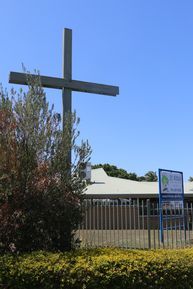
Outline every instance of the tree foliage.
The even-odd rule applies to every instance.
[[[61,130],[61,118],[60,114],[55,113],[53,106],[50,109],[45,95],[38,78],[34,81],[28,76],[29,79],[28,92],[11,90],[10,94],[1,87],[0,92],[0,204],[0,251],[28,251],[44,249],[49,250],[66,250],[71,248],[73,233],[76,229],[81,219],[81,212],[80,205],[85,187],[85,183],[81,177],[80,170],[81,164],[88,162],[91,151],[90,147],[87,141],[77,145],[77,139],[79,135],[77,128],[79,121],[75,113],[66,116],[65,123],[65,131]],[[73,161],[69,163],[69,151],[71,150],[73,154]]]
[[[156,172],[152,171],[148,171],[145,175],[145,180],[148,182],[156,182],[158,179]]]
[[[136,181],[142,181],[153,182],[158,180],[156,172],[150,171],[145,174],[145,176],[137,176],[137,174],[133,172],[129,172],[129,174],[126,170],[119,168],[118,169],[115,165],[105,164],[97,164],[92,166],[93,169],[98,168],[103,168],[107,174],[108,175],[114,177],[122,178],[124,179],[128,179]]]

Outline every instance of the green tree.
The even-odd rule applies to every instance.
[[[91,149],[87,141],[77,145],[77,139],[79,135],[77,128],[79,121],[75,113],[68,115],[65,120],[65,130],[61,131],[61,118],[60,114],[55,113],[53,106],[50,109],[45,95],[38,78],[34,81],[29,77],[28,93],[21,90],[17,93],[13,89],[10,94],[1,87],[0,94],[0,156],[1,160],[0,167],[0,251],[7,251],[11,250],[22,251],[28,251],[44,249],[47,250],[67,250],[71,248],[73,234],[77,227],[81,219],[81,203],[85,186],[85,182],[81,177],[80,171],[82,163],[87,163],[91,153]],[[69,164],[69,151],[72,150],[73,161]]]
[[[145,175],[145,180],[148,182],[154,182],[158,181],[158,178],[156,172],[152,171],[148,171]]]
[[[103,168],[107,175],[114,177],[122,178],[124,179],[128,179],[136,181],[142,181],[153,182],[158,180],[156,172],[150,171],[145,174],[145,176],[137,176],[137,174],[133,172],[127,172],[126,170],[119,168],[118,169],[115,165],[105,164],[97,164],[92,166],[93,169],[99,168]]]
[[[137,178],[137,174],[135,173],[129,173],[125,170],[121,168],[117,168],[115,165],[105,164],[96,164],[98,165],[93,165],[92,167],[93,169],[98,168],[103,168],[107,174],[108,175],[113,177],[124,178],[122,179],[138,180]]]
[[[146,180],[145,176],[140,176],[136,178],[138,179],[136,180],[141,181],[146,181]]]

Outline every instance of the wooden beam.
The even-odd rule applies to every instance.
[[[62,62],[63,78],[67,81],[71,81],[72,79],[72,30],[70,29],[64,29],[63,34],[63,64]],[[63,132],[64,130],[66,113],[67,114],[72,112],[72,91],[71,89],[63,88],[62,91],[63,112]]]
[[[69,81],[65,79],[61,78],[52,77],[44,76],[39,76],[40,78],[41,83],[42,87],[61,89],[65,88],[70,89],[74,91],[84,92],[89,93],[100,94],[104,95],[115,96],[119,94],[119,88],[120,87],[107,85],[81,81],[73,80]],[[23,73],[14,72],[10,72],[9,79],[9,83],[13,83],[17,84],[26,85],[28,84],[27,78],[27,74]],[[30,77],[35,78],[37,78],[37,75],[31,74],[30,73]]]

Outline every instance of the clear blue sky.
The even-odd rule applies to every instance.
[[[64,26],[73,29],[73,78],[78,80],[89,81],[120,86],[120,95],[116,98],[105,96],[80,93],[73,93],[73,106],[81,120],[80,129],[82,138],[88,138],[93,150],[92,163],[109,163],[114,164],[127,170],[142,175],[151,170],[155,171],[159,168],[171,169],[183,171],[185,179],[193,175],[193,2],[189,0],[94,0],[37,0],[31,1],[17,0],[1,0],[0,32],[1,41],[0,52],[0,80],[4,87],[10,88],[8,81],[9,71],[22,71],[21,62],[30,70],[39,69],[41,74],[51,76],[62,76],[62,34]],[[49,102],[54,102],[56,110],[61,112],[61,91],[47,90]]]

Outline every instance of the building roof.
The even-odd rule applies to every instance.
[[[108,197],[116,197],[145,198],[154,198],[158,197],[159,193],[159,189],[158,182],[148,182],[142,181],[142,182],[119,178],[115,177],[111,177],[107,175],[103,168],[97,169],[92,169],[91,174],[91,184],[87,188],[85,193],[87,197],[105,198]],[[184,192],[186,197],[193,197],[193,182],[185,182],[184,185]]]

